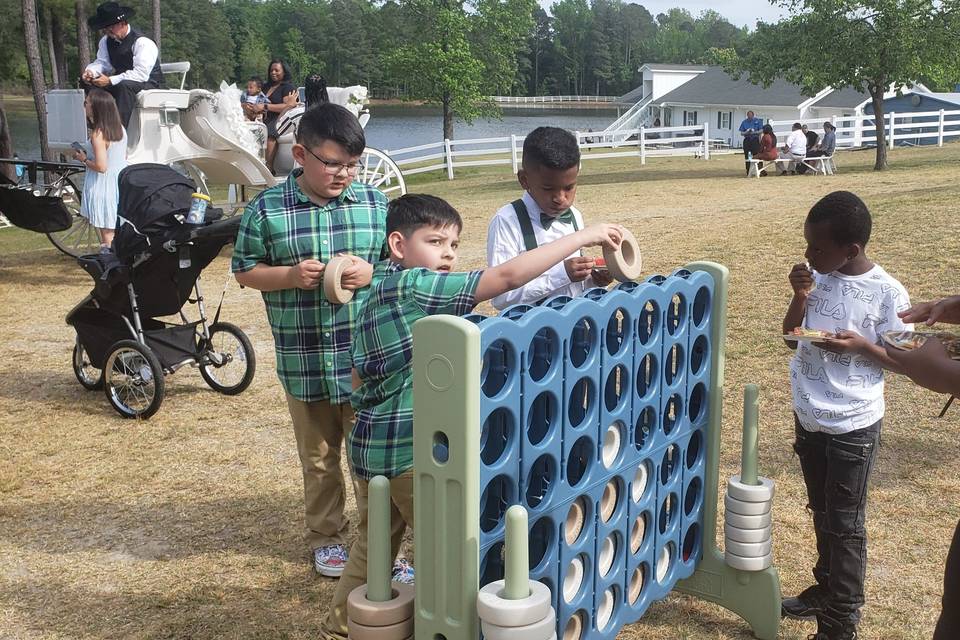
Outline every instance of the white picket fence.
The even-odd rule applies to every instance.
[[[615,102],[618,100],[618,96],[562,95],[557,96],[489,96],[492,101],[499,104],[550,104],[572,102],[602,103]]]
[[[930,144],[922,142],[935,140],[938,146],[951,139],[960,137],[960,110],[940,110],[935,111],[896,113],[891,112],[884,115],[884,125],[886,133],[886,143],[891,148],[898,144],[903,145]],[[876,145],[876,136],[875,119],[871,114],[839,117],[835,116],[830,119],[836,130],[838,148],[855,148]],[[824,118],[808,119],[801,120],[777,121],[769,121],[778,139],[778,145],[782,143],[796,121],[806,125],[822,136]]]
[[[649,157],[686,156],[708,159],[711,154],[732,152],[723,141],[710,139],[708,124],[691,126],[646,128],[623,131],[623,139],[618,141],[604,140],[603,132],[575,132],[582,154],[581,162],[609,158],[637,158],[643,166]],[[445,170],[450,181],[454,179],[456,169],[471,167],[509,165],[515,175],[521,162],[524,136],[512,135],[503,137],[443,141],[399,149],[384,149],[406,175]]]

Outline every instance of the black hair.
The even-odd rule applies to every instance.
[[[823,197],[812,207],[806,219],[807,224],[829,223],[834,241],[840,245],[858,244],[865,248],[869,240],[872,228],[872,219],[866,204],[856,195],[848,191],[835,191]]]
[[[580,152],[576,137],[568,131],[563,128],[543,126],[535,129],[527,135],[524,141],[522,161],[524,167],[539,166],[556,170],[566,170],[579,164],[580,160]]]
[[[263,86],[263,79],[258,76],[255,75],[248,78],[248,82],[252,82],[257,84],[258,86],[262,88]]]
[[[266,76],[268,80],[268,84],[274,84],[271,78],[270,71],[274,64],[280,64],[283,72],[283,76],[279,82],[290,82],[292,78],[292,74],[289,67],[282,59],[277,58],[270,61],[268,65]]]
[[[309,108],[316,105],[329,102],[329,98],[325,78],[316,72],[307,76],[304,81],[304,88],[306,107]]]
[[[798,130],[802,129],[803,125],[801,123],[797,122],[795,122],[792,126],[792,130]]]
[[[458,232],[462,230],[463,225],[461,216],[456,209],[443,199],[428,194],[412,194],[408,193],[389,202],[387,209],[386,232],[388,236],[395,231],[400,232],[404,237],[408,237],[418,229],[425,227],[443,228],[449,226],[456,226]]]
[[[317,146],[327,140],[335,142],[343,146],[351,156],[358,156],[362,154],[366,146],[364,132],[356,116],[343,106],[331,103],[323,103],[306,110],[301,118],[297,128],[296,139],[297,143],[309,148]]]

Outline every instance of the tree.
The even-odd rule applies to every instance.
[[[805,95],[813,96],[827,86],[837,89],[848,87],[869,94],[873,109],[877,143],[875,171],[887,168],[886,139],[883,98],[892,85],[898,89],[924,78],[946,81],[960,77],[960,57],[956,44],[960,39],[960,0],[775,0],[776,4],[795,11],[795,15],[771,25],[761,23],[750,39],[749,49],[729,70],[739,73],[746,72],[751,81],[768,86],[778,77],[799,85]],[[796,46],[796,43],[816,43],[816,46]]]
[[[47,136],[45,90],[45,82],[41,59],[37,21],[37,13],[35,0],[22,0],[22,16],[26,55],[29,70],[34,101],[37,114],[42,160],[50,160],[50,151]]]
[[[568,93],[578,95],[582,93],[587,66],[587,56],[592,44],[589,39],[593,24],[593,15],[585,0],[561,0],[551,8],[554,15],[554,44],[562,64],[562,79]]]
[[[15,154],[5,110],[2,103],[0,103],[0,157],[9,158]],[[12,180],[16,180],[16,171],[14,165],[5,163],[0,166],[0,173]]]
[[[77,25],[77,34],[76,32],[79,65],[81,72],[91,63],[90,44],[89,46],[90,39],[89,30],[87,22],[87,13],[85,0],[76,0],[75,6],[76,8],[75,12]]]
[[[152,15],[153,39],[159,50],[162,47],[161,42],[161,11],[160,0],[152,0]]]

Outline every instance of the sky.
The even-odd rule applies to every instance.
[[[775,22],[788,13],[784,10],[773,6],[766,0],[730,0],[715,2],[672,0],[627,0],[644,6],[654,17],[658,14],[667,12],[671,8],[676,7],[686,9],[695,17],[706,10],[711,9],[719,13],[736,26],[747,26],[752,30],[755,26],[758,19],[767,22]],[[553,4],[553,0],[541,0],[541,5],[548,7]]]

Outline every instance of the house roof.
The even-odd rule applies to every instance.
[[[645,63],[638,69],[641,70],[645,68],[654,71],[707,71],[710,67],[705,65],[685,64],[650,63]]]
[[[855,108],[871,98],[869,95],[849,87],[833,91],[811,105],[812,107],[837,108]]]
[[[775,81],[768,87],[753,84],[744,76],[738,81],[728,74],[720,67],[707,67],[705,72],[690,80],[658,99],[657,103],[702,104],[741,105],[747,107],[769,107],[778,106],[795,107],[810,98],[801,94],[799,87],[781,80]]]
[[[960,105],[960,92],[950,92],[948,93],[932,93],[926,94],[938,99],[944,101],[949,102]]]
[[[616,102],[627,104],[634,104],[640,101],[644,96],[644,86],[640,85],[634,89],[618,98]]]

